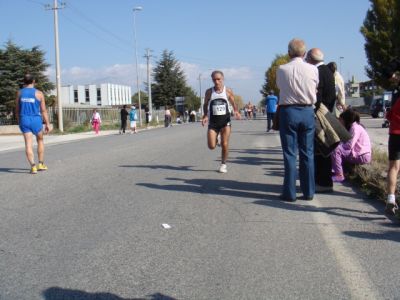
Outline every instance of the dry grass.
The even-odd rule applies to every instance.
[[[386,152],[376,148],[374,148],[373,151],[372,160],[371,164],[367,165],[359,165],[355,167],[350,177],[351,180],[361,187],[362,190],[369,196],[376,198],[380,200],[385,201],[386,197],[386,186],[388,163],[388,158]]]

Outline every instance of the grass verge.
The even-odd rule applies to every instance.
[[[387,153],[386,152],[376,148],[374,148],[372,154],[372,160],[370,164],[366,165],[359,165],[355,166],[349,177],[351,181],[361,188],[369,197],[375,198],[384,202],[386,199],[386,193],[388,161]]]

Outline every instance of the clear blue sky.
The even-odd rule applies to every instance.
[[[225,0],[138,0],[66,0],[66,8],[60,11],[59,18],[62,77],[62,84],[112,82],[132,85],[135,93],[133,22],[133,7],[142,5],[143,11],[137,13],[137,25],[139,56],[141,67],[141,78],[145,81],[145,60],[143,56],[147,47],[153,50],[153,66],[163,49],[173,50],[185,70],[188,82],[195,90],[199,90],[198,74],[203,73],[203,89],[211,84],[209,77],[210,69],[223,69],[226,74],[226,84],[247,101],[258,102],[261,98],[259,91],[264,80],[264,72],[276,55],[287,51],[288,41],[295,36],[305,40],[308,48],[319,47],[325,54],[326,62],[337,61],[339,66],[339,57],[343,55],[342,72],[346,80],[353,75],[359,80],[367,80],[364,70],[366,60],[362,36],[359,31],[370,4],[369,0],[339,0],[333,1],[311,0],[297,1],[253,0],[247,1]],[[28,48],[39,44],[46,53],[46,59],[52,65],[49,74],[54,79],[54,40],[52,12],[44,10],[44,4],[52,4],[53,0],[0,0],[0,43],[2,47],[10,38],[19,45]]]

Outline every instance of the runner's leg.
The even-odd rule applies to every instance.
[[[218,135],[216,131],[211,129],[208,129],[207,138],[208,142],[208,146],[211,150],[215,149],[216,145],[216,143],[217,135]]]
[[[43,131],[40,131],[36,137],[38,148],[37,147],[38,158],[39,162],[44,162],[44,146]]]
[[[222,147],[221,156],[221,160],[222,164],[225,164],[228,158],[229,146],[229,141],[231,130],[231,126],[225,126],[225,127],[221,129],[220,133],[221,137],[221,149]]]
[[[34,159],[33,147],[32,142],[32,135],[34,135],[30,132],[28,132],[23,134],[24,135],[25,145],[25,150],[27,159],[31,166],[35,164]]]

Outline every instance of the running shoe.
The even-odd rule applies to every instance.
[[[31,169],[30,173],[33,174],[37,174],[38,171],[36,165],[33,165],[31,168]]]
[[[222,173],[227,173],[227,165],[225,164],[221,164],[220,169],[219,167],[219,172]]]
[[[385,212],[387,215],[394,216],[396,215],[396,212],[398,212],[398,206],[396,202],[394,203],[388,202],[386,205]]]
[[[39,171],[45,171],[49,168],[43,163],[39,163],[37,169]]]

